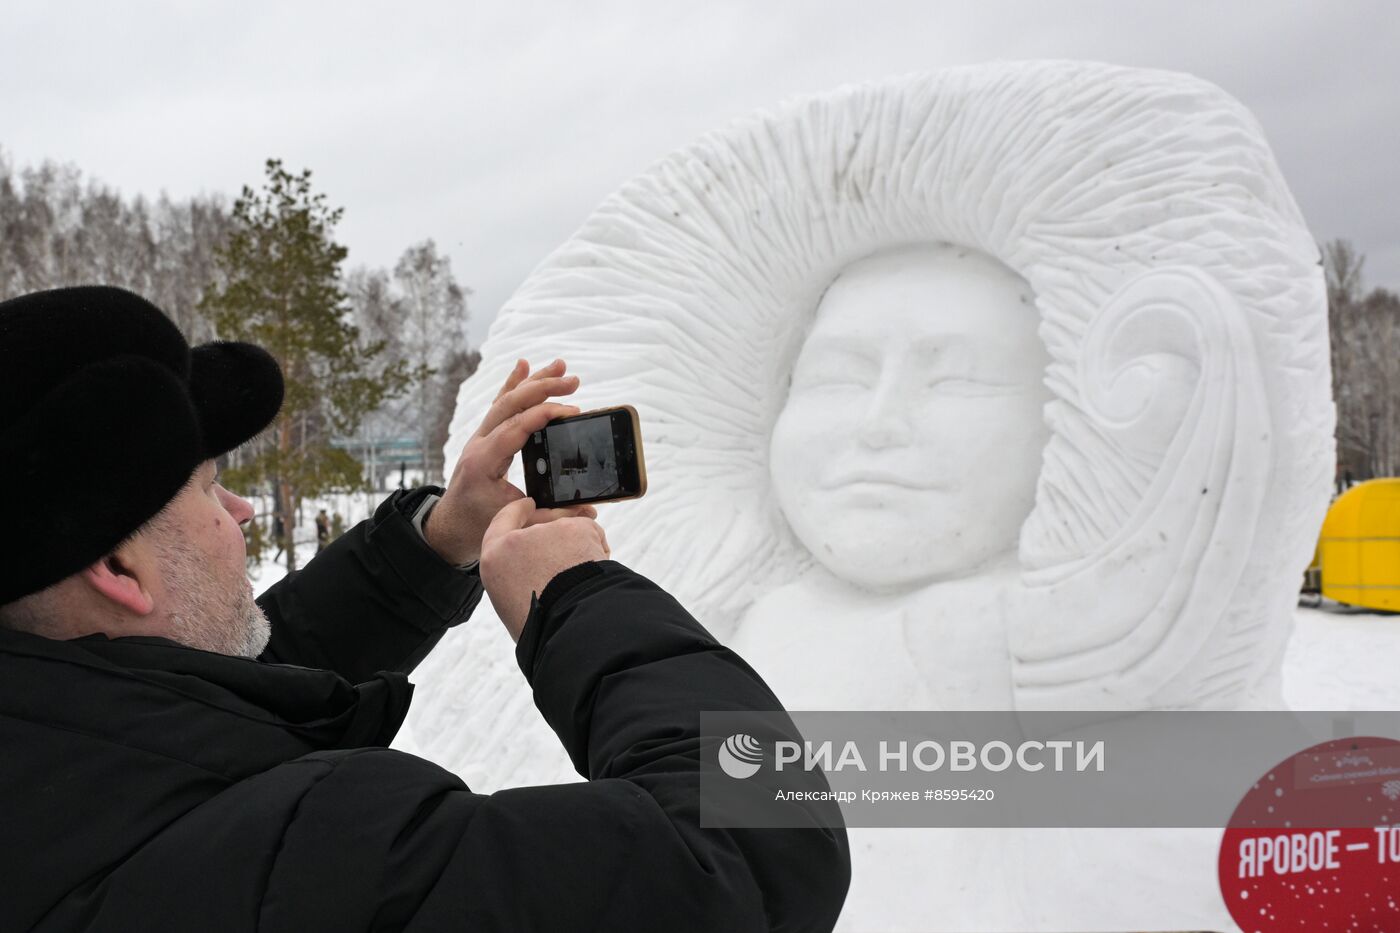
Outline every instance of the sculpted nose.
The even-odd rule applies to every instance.
[[[858,434],[860,441],[867,447],[874,449],[882,449],[895,445],[899,440],[900,433],[895,425],[887,418],[866,419]]]
[[[895,380],[886,374],[878,387],[857,434],[858,438],[862,444],[872,449],[881,449],[893,446],[902,446],[909,442],[910,427],[907,414],[908,399],[899,391]]]

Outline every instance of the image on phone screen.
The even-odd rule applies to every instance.
[[[611,419],[602,417],[550,425],[546,429],[546,443],[549,452],[553,499],[557,502],[606,496],[618,493],[620,486]]]

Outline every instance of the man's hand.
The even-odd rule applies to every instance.
[[[529,612],[532,595],[541,593],[556,574],[582,563],[608,559],[611,553],[602,528],[593,520],[597,512],[590,506],[555,509],[537,509],[532,500],[525,498],[511,503],[500,510],[485,533],[480,561],[480,573],[483,585],[492,604],[514,641],[518,642]]]
[[[576,406],[546,401],[552,397],[572,394],[580,383],[576,376],[564,377],[565,363],[559,359],[528,376],[528,363],[519,359],[479,427],[463,449],[442,499],[432,508],[423,529],[428,545],[448,562],[457,565],[466,564],[481,557],[483,534],[497,513],[508,504],[525,497],[524,492],[505,479],[512,460],[533,432],[541,430],[548,421],[580,413]]]

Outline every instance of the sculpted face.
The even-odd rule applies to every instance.
[[[771,439],[770,468],[776,499],[799,540],[835,575],[872,590],[892,590],[975,573],[979,567],[1015,549],[1019,528],[1032,508],[1042,449],[1050,436],[1040,414],[1051,393],[1041,383],[1049,360],[1036,332],[1039,319],[1028,284],[1002,264],[973,250],[943,244],[899,247],[853,263],[838,276],[821,299],[811,331],[797,359],[787,402],[777,419]]]

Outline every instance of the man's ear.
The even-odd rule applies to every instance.
[[[84,582],[100,595],[130,613],[139,616],[151,615],[155,607],[155,600],[148,586],[149,580],[143,580],[140,570],[142,564],[132,542],[128,542],[81,572]]]

